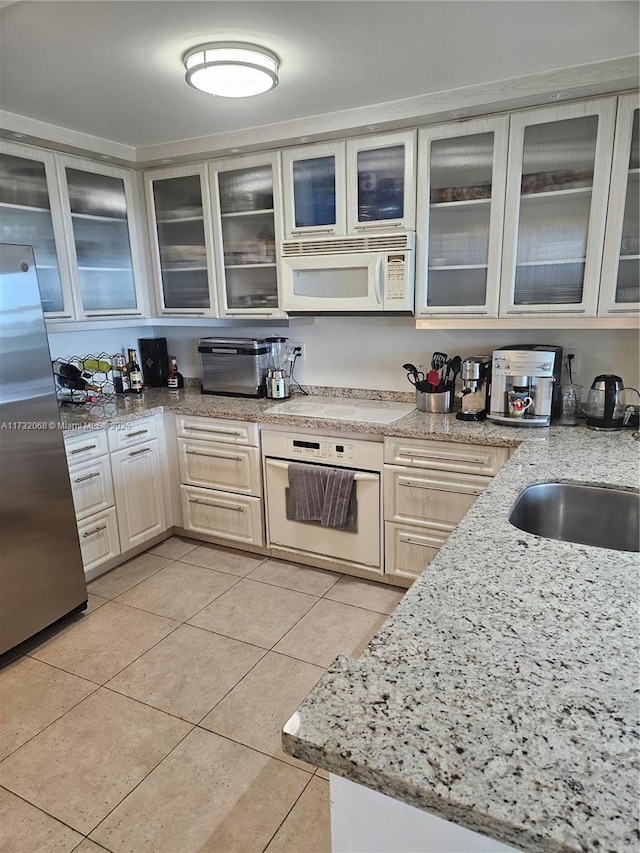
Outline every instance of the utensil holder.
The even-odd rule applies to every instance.
[[[453,384],[448,384],[444,390],[440,391],[422,391],[416,390],[416,404],[419,411],[431,413],[450,413],[453,409],[453,405],[454,389]]]

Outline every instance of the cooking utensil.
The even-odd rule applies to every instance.
[[[461,356],[455,355],[450,361],[449,365],[453,374],[451,381],[455,384],[456,378],[459,374],[461,369],[462,361]]]
[[[406,363],[401,366],[408,372],[407,377],[411,383],[415,386],[419,382],[425,380],[425,374],[421,371],[414,365],[410,363]]]
[[[430,386],[432,386],[434,390],[439,386],[440,382],[440,374],[438,370],[433,367],[428,373],[426,379]]]

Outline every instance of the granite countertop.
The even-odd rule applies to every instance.
[[[602,433],[580,428],[550,429],[548,442],[525,439],[446,542],[436,558],[419,577],[358,661],[340,656],[284,728],[283,741],[286,752],[373,789],[526,851],[629,851],[638,849],[638,555],[544,539],[514,528],[507,520],[510,506],[524,485],[546,481],[568,481],[638,489],[638,446],[629,433]]]
[[[380,438],[389,435],[517,448],[357,661],[340,656],[284,728],[283,745],[289,754],[522,850],[540,853],[596,850],[617,853],[638,849],[638,623],[638,555],[540,538],[508,524],[508,510],[523,487],[536,482],[567,481],[638,490],[638,444],[629,432],[601,433],[583,427],[536,429],[459,422],[454,415],[432,415],[415,411],[387,426],[266,414],[275,401],[201,395],[198,389],[146,390],[141,400],[129,397],[108,406],[61,411],[62,425],[72,430],[102,427],[159,411],[251,421]],[[370,399],[411,399],[411,395],[324,389],[333,396],[357,396]]]
[[[280,401],[271,399],[243,398],[201,394],[197,387],[173,391],[162,388],[145,390],[141,396],[128,395],[99,405],[60,406],[61,425],[64,429],[76,431],[86,429],[107,428],[113,424],[126,422],[154,412],[168,411],[178,414],[241,420],[265,424],[292,426],[296,429],[345,433],[380,439],[386,435],[461,442],[485,445],[516,447],[522,440],[521,430],[488,422],[469,424],[456,419],[455,414],[439,415],[415,411],[388,425],[320,418],[307,418],[293,415],[271,414],[266,411]],[[367,390],[314,388],[313,398],[319,401],[346,398],[415,401],[415,394]],[[534,430],[537,440],[546,440],[555,428]]]

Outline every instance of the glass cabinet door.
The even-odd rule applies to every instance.
[[[217,216],[217,238],[216,253],[221,313],[226,315],[249,314],[271,314],[278,310],[278,289],[276,251],[276,237],[280,238],[280,220],[274,200],[275,189],[278,185],[277,155],[265,155],[261,157],[211,164],[212,183]]]
[[[422,129],[419,134],[420,168],[418,179],[418,232],[426,237],[417,265],[416,313],[424,315],[470,315],[497,316],[505,185],[508,118],[500,117]]]
[[[615,98],[577,105],[514,114],[511,121],[511,130],[502,288],[504,313],[545,313],[595,315],[597,303],[615,110]]]
[[[82,308],[85,314],[140,313],[136,291],[126,181],[130,177],[120,170],[111,169],[104,172],[93,171],[67,164],[64,168],[76,261],[77,282]]]
[[[33,156],[19,156],[28,153],[15,146],[6,145],[0,153],[0,242],[27,244],[33,247],[43,310],[48,316],[62,318],[72,316],[70,295],[67,286],[63,285],[56,241],[64,246],[59,211],[57,217],[52,214],[49,186],[55,186],[54,162],[52,156],[41,152],[32,152]]]
[[[415,131],[394,134],[379,135],[363,139],[347,140],[347,198],[348,212],[347,223],[349,232],[357,232],[375,228],[379,230],[401,228],[408,230],[415,230]]]
[[[286,149],[282,152],[285,228],[288,237],[296,237],[305,234],[345,234],[345,151],[344,142],[328,144],[312,145],[294,149]]]
[[[640,141],[638,96],[626,95],[619,98],[608,214],[601,282],[600,314],[636,314],[640,309],[640,225],[639,221],[640,201]]]
[[[215,300],[212,296],[213,270],[209,268],[211,254],[208,250],[210,227],[210,218],[203,202],[202,182],[205,169],[195,167],[179,167],[175,169],[149,173],[146,177],[150,208],[153,212],[152,242],[156,250],[156,270],[160,285],[162,313],[208,314],[214,312]]]

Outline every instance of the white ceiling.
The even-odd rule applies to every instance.
[[[50,2],[24,1],[0,5],[0,105],[4,111],[136,147],[155,145],[257,127],[486,82],[638,54],[638,2],[584,0],[389,0],[233,0],[229,2],[178,0],[82,0]],[[276,52],[281,60],[281,83],[274,91],[258,97],[239,100],[216,98],[195,91],[185,83],[181,56],[188,47],[212,40],[235,40],[257,42]]]

